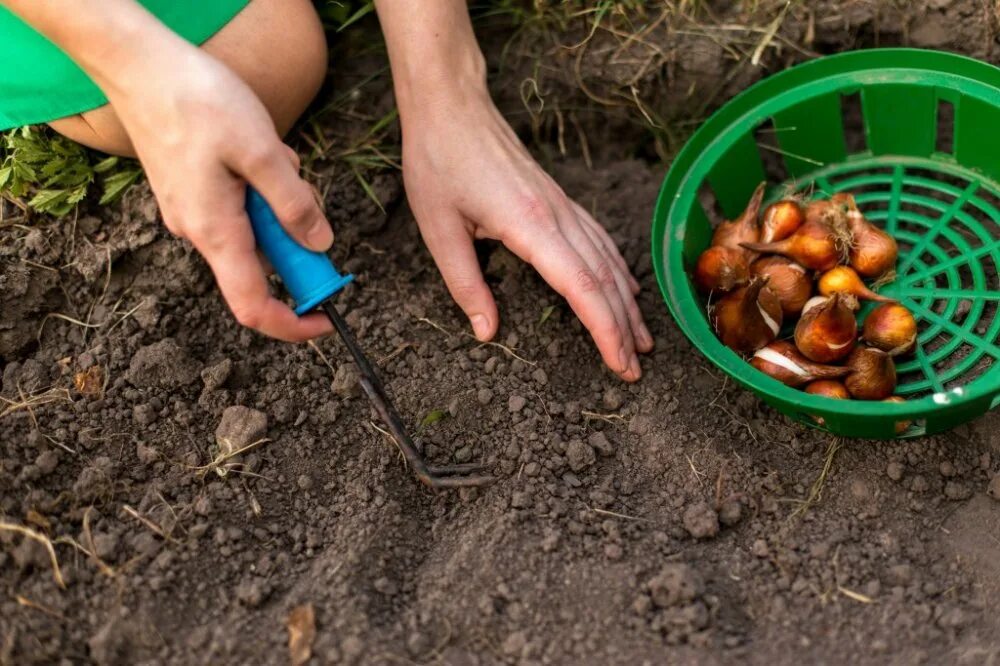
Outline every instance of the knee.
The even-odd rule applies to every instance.
[[[48,123],[53,130],[82,145],[104,153],[126,157],[136,157],[135,150],[127,133],[114,110],[108,104],[97,109],[80,114],[56,120]]]

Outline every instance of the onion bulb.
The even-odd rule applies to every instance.
[[[905,307],[897,303],[885,303],[872,310],[865,319],[862,329],[862,337],[870,345],[886,352],[893,357],[912,352],[916,345],[918,330],[917,322],[911,312]]]
[[[749,265],[744,251],[721,246],[712,246],[700,255],[694,269],[694,281],[699,290],[704,292],[719,291],[729,291],[748,282],[750,277]]]
[[[908,430],[912,424],[912,421],[908,420],[898,421],[895,424],[895,434],[901,434]],[[906,402],[906,400],[899,396],[892,396],[886,399],[882,402],[902,404]]]
[[[838,266],[822,274],[817,284],[819,292],[824,295],[830,295],[837,292],[849,293],[860,299],[876,301],[885,303],[894,302],[894,300],[876,293],[867,287],[854,269],[847,266]]]
[[[802,224],[804,220],[804,211],[798,202],[792,199],[787,199],[772,204],[765,209],[762,217],[760,242],[767,243],[784,240],[793,234]]]
[[[776,339],[782,323],[782,311],[779,299],[766,287],[768,278],[756,278],[748,285],[726,295],[713,307],[713,325],[723,343],[737,352],[752,353]]]
[[[852,238],[849,254],[850,265],[862,276],[868,278],[879,277],[894,269],[898,254],[898,245],[893,237],[867,220],[858,208],[853,195],[842,193],[834,196],[838,202],[842,202],[847,211],[847,219]]]
[[[831,379],[822,379],[814,381],[807,385],[804,391],[810,394],[823,396],[835,399],[840,399],[845,400],[850,399],[850,395],[846,387],[842,382]],[[846,375],[847,368],[838,368],[846,371]]]
[[[806,274],[805,268],[784,257],[776,256],[760,258],[751,265],[751,275],[758,277],[768,276],[768,287],[778,298],[781,304],[784,315],[790,317],[798,316],[802,312],[802,308],[812,295],[812,281]]]
[[[845,384],[852,397],[863,400],[884,400],[892,395],[896,387],[897,376],[894,362],[888,354],[881,350],[869,347],[860,346],[853,351],[846,362],[847,367],[852,371],[846,377]]]
[[[804,389],[806,393],[823,396],[831,399],[844,400],[850,400],[850,395],[845,385],[841,381],[825,379],[827,380],[818,380],[811,383]],[[820,425],[825,425],[825,420],[822,416],[812,415],[812,418]]]
[[[857,336],[857,324],[854,313],[857,308],[857,299],[849,294],[837,293],[826,298],[826,301],[809,308],[802,316],[796,326],[794,336],[797,347],[810,360],[822,363],[834,362],[847,356],[854,347]]]
[[[760,238],[760,228],[758,222],[758,215],[766,184],[762,182],[755,190],[746,208],[740,216],[734,220],[722,222],[715,230],[713,234],[711,245],[731,248],[748,254],[748,260],[752,260],[753,255],[742,249],[741,244],[745,242],[750,243],[758,242]]]
[[[785,256],[810,269],[824,271],[833,268],[845,258],[850,239],[850,233],[842,210],[826,201],[811,203],[807,209],[805,222],[790,236],[783,240],[767,243],[741,243],[742,247],[757,252],[779,254]]]
[[[792,343],[785,341],[775,341],[756,352],[750,363],[755,368],[773,378],[791,387],[800,387],[820,379],[842,377],[850,372],[848,368],[817,364],[810,361],[801,354]]]

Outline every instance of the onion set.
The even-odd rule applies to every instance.
[[[781,305],[777,297],[767,287],[768,278],[756,278],[748,285],[726,295],[715,306],[713,311],[714,327],[722,342],[737,352],[752,353],[776,339],[783,319]]]
[[[916,345],[918,330],[917,322],[911,312],[905,307],[897,303],[885,303],[872,310],[866,318],[862,330],[862,338],[870,345],[884,351],[893,357],[907,354],[913,351]]]
[[[831,399],[903,402],[895,393],[898,380],[894,357],[913,352],[918,342],[918,324],[912,313],[897,301],[877,293],[865,280],[892,281],[898,254],[896,240],[866,219],[850,192],[804,203],[792,195],[769,205],[760,213],[765,187],[763,183],[755,189],[746,208],[738,218],[721,223],[713,232],[711,246],[697,259],[692,278],[698,289],[704,293],[721,292],[721,296],[710,308],[710,321],[721,341],[736,352],[748,355],[751,367],[788,386]],[[876,302],[859,329],[858,314],[860,300]],[[783,323],[795,323],[792,338],[777,340]],[[910,420],[896,423],[897,435],[910,427]],[[812,417],[823,425],[822,416]]]

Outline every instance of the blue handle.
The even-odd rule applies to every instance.
[[[247,188],[246,207],[257,243],[283,282],[287,290],[296,302],[295,312],[300,315],[307,313],[341,290],[354,279],[354,275],[341,275],[327,255],[304,248],[288,235],[264,198],[252,188]]]

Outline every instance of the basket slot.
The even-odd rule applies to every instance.
[[[718,203],[727,219],[734,219],[743,211],[755,188],[762,182],[767,180],[756,142],[751,133],[741,135],[726,152],[718,160],[709,174],[708,179]]]
[[[936,116],[937,102],[934,90],[923,86],[904,84],[884,84],[865,88],[862,92],[863,107],[869,148],[874,155],[897,155],[930,156],[936,148]]]
[[[979,170],[994,179],[1000,179],[1000,119],[1000,108],[971,97],[961,97],[956,107],[955,138],[955,156],[958,162],[965,166]]]
[[[778,146],[776,147],[783,156],[789,173],[794,178],[799,178],[826,166],[843,160],[847,154],[840,97],[836,92],[822,96],[807,99],[788,109],[775,114],[773,118]]]
[[[951,101],[942,99],[938,101],[937,114],[937,136],[935,148],[937,152],[945,154],[954,154],[955,120],[955,113],[954,105]]]

